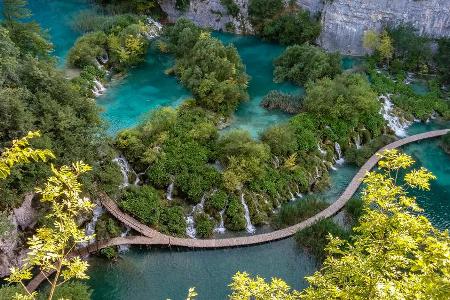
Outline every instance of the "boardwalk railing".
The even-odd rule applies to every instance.
[[[177,246],[195,248],[219,248],[234,247],[258,244],[279,240],[292,236],[298,231],[313,225],[320,220],[331,217],[341,210],[357,190],[366,174],[380,161],[378,157],[375,153],[359,170],[340,197],[328,207],[315,215],[295,225],[279,230],[263,234],[242,237],[219,239],[193,239],[172,237],[161,233],[141,223],[129,215],[121,211],[115,202],[102,192],[99,199],[106,210],[124,224],[132,228],[144,236],[119,237],[104,241],[100,241],[92,244],[85,248],[76,251],[76,255],[84,256],[90,253],[106,247],[128,244]],[[438,137],[446,134],[450,129],[443,129],[410,136],[406,138],[398,140],[381,148],[378,152],[394,149],[410,143],[426,139]],[[27,289],[31,291],[35,290],[44,279],[45,281],[45,276],[40,273],[27,285]]]

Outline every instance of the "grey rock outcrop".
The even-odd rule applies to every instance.
[[[322,14],[322,24],[323,28],[319,41],[320,45],[325,49],[329,51],[339,51],[344,54],[353,55],[362,55],[367,52],[362,46],[362,39],[365,31],[371,29],[380,31],[383,26],[388,25],[396,25],[402,23],[409,23],[418,29],[419,34],[437,37],[450,36],[450,0],[376,0],[333,0],[325,4]]]
[[[228,14],[227,9],[221,4],[220,0],[191,0],[188,7],[185,12],[177,10],[175,6],[176,2],[175,0],[158,0],[159,3],[162,9],[167,14],[169,22],[175,22],[178,18],[183,17],[190,19],[199,26],[207,28],[211,28],[214,30],[225,30],[231,25],[236,33],[246,34],[253,33],[252,27],[249,21],[247,12],[248,0],[234,0],[239,7],[240,11],[236,18]]]

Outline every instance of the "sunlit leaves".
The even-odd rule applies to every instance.
[[[26,136],[20,139],[13,141],[11,147],[6,149],[1,153],[0,160],[0,179],[5,179],[11,172],[11,168],[15,165],[24,163],[28,163],[31,161],[41,161],[46,162],[48,159],[55,158],[54,154],[50,150],[46,149],[35,149],[31,148],[29,144],[29,140],[40,136],[40,132],[29,132]]]

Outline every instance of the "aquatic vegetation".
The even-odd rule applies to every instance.
[[[302,105],[303,96],[299,95],[294,95],[288,94],[275,90],[269,92],[263,99],[260,104],[263,107],[269,110],[280,110],[291,114],[295,114],[300,112]]]

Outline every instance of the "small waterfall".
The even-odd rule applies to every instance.
[[[96,59],[103,65],[106,64],[109,60],[108,52],[107,54],[106,52],[101,56]]]
[[[95,204],[95,206],[93,210],[93,216],[90,222],[86,224],[85,230],[85,234],[88,236],[93,236],[91,235],[95,234],[95,230],[96,224],[98,220],[104,212],[104,210],[102,206],[98,204]],[[94,242],[95,242],[95,238],[92,239],[86,242],[80,244],[81,247],[85,247]]]
[[[93,81],[94,85],[92,89],[93,90],[91,90],[95,97],[99,97],[99,96],[103,95],[106,90],[106,89],[101,82],[96,79]]]
[[[128,251],[129,249],[129,245],[119,245],[118,248],[118,252],[120,253],[124,253]],[[130,231],[131,229],[130,227],[126,227],[125,231],[122,232],[120,236],[122,237],[126,237]]]
[[[138,174],[132,169],[127,161],[124,156],[120,156],[112,160],[119,166],[119,167],[123,176],[123,182],[120,187],[124,188],[129,186],[129,173],[133,173],[136,177],[136,181],[135,179],[134,185],[138,185],[140,183],[140,179]]]
[[[169,185],[167,189],[166,198],[166,199],[170,201],[173,200],[172,195],[173,197],[174,182],[172,181]]]
[[[146,35],[147,39],[151,40],[156,38],[160,36],[162,29],[162,25],[158,22],[153,19],[154,18],[148,17],[147,20],[148,29]]]
[[[214,232],[218,233],[223,234],[226,230],[224,226],[224,218],[223,218],[225,211],[225,209],[224,208],[221,212],[220,210],[220,221],[218,225],[214,230]]]
[[[297,190],[296,195],[298,198],[302,198],[303,196],[301,192],[300,191],[298,183],[296,186]]]
[[[340,165],[344,163],[345,161],[345,160],[342,155],[341,146],[340,147],[339,143],[335,142],[335,150],[338,156],[336,162],[336,163]]]
[[[408,85],[412,83],[414,79],[414,73],[408,72],[406,77],[403,82],[404,84]]]
[[[251,222],[249,210],[244,198],[244,193],[241,193],[241,202],[244,208],[245,217],[246,223],[246,231],[249,233],[253,234],[256,230],[256,229],[252,224]]]
[[[292,201],[296,201],[294,200],[296,199],[291,190],[289,186],[288,189],[290,195],[290,199],[288,200]]]
[[[361,138],[359,134],[359,132],[354,138],[356,149],[360,149],[361,147]]]
[[[193,206],[191,213],[186,218],[186,225],[187,223],[186,230],[186,235],[194,239],[196,238],[195,219],[194,220],[195,213],[199,213],[204,211],[204,206],[206,199],[206,195],[203,195],[201,201],[197,205]]]
[[[382,109],[381,107],[380,113],[387,122],[389,127],[393,130],[396,135],[400,137],[406,137],[406,130],[412,123],[406,120],[401,119],[393,113],[394,106],[390,98],[391,94],[386,94],[388,95],[382,95],[378,97],[383,103]]]
[[[321,154],[322,155],[326,155],[327,151],[323,150],[320,145],[320,143],[317,144],[318,149]]]

